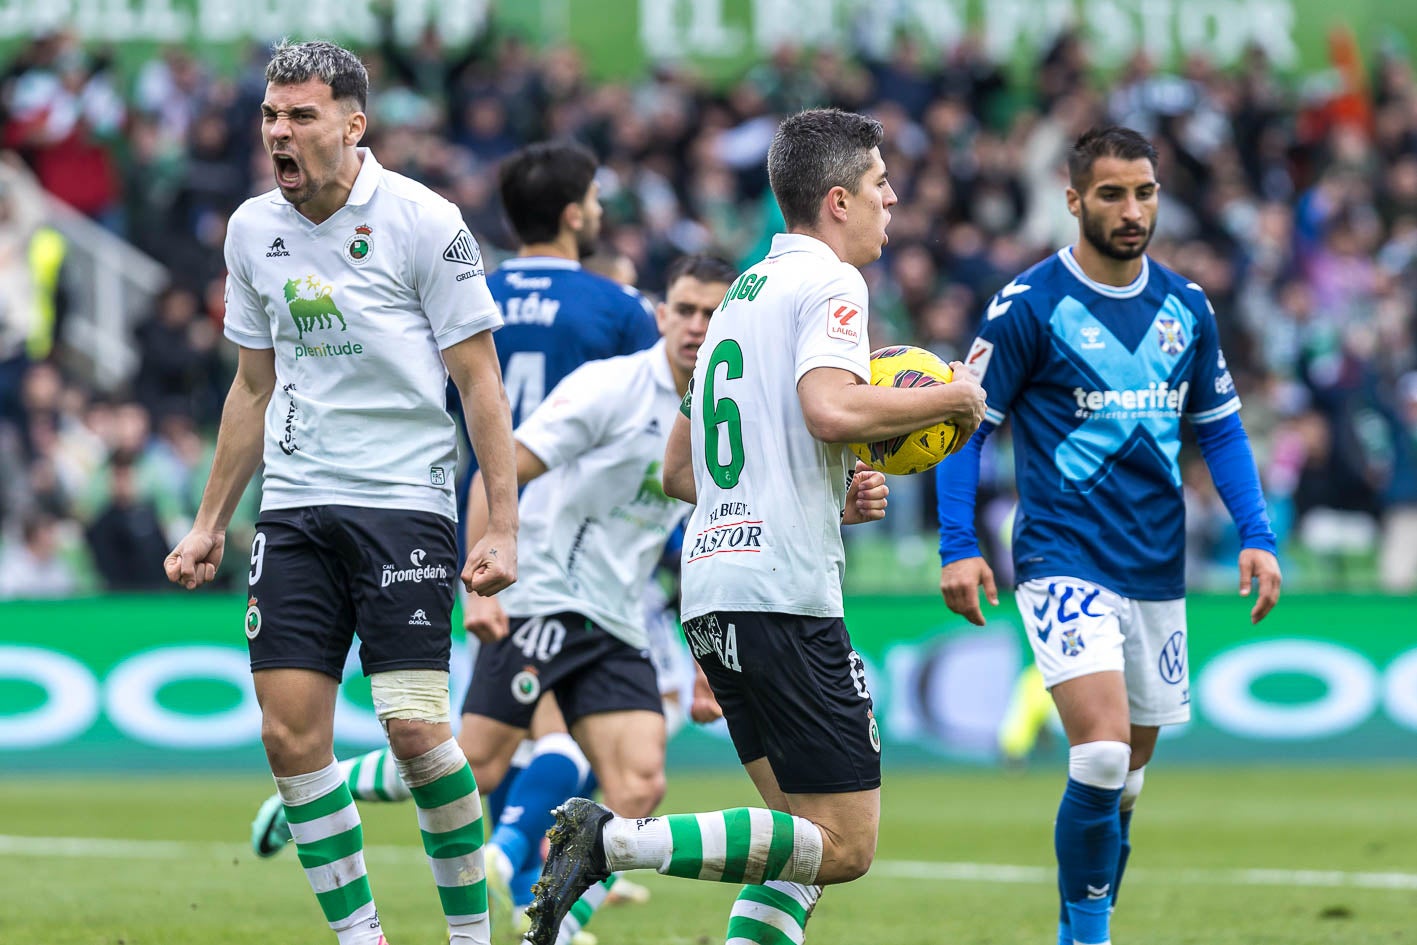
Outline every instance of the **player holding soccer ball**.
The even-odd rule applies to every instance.
[[[861,464],[853,482],[844,443],[885,439],[953,420],[967,437],[983,418],[984,392],[970,379],[915,388],[871,386],[868,361],[866,285],[858,269],[880,257],[895,198],[879,150],[883,127],[872,118],[836,110],[811,110],[784,120],[768,152],[769,179],[790,231],[775,237],[770,254],[737,279],[711,323],[699,354],[684,416],[676,421],[665,460],[665,492],[696,503],[684,542],[682,607],[687,637],[723,708],[735,747],[767,806],[635,820],[619,818],[588,800],[574,799],[561,808],[532,913],[531,943],[549,945],[564,913],[588,886],[616,870],[649,868],[677,876],[743,884],[726,936],[734,942],[798,941],[823,885],[850,881],[866,873],[874,854],[879,813],[879,738],[864,672],[843,625],[841,590],[844,556],[839,525],[882,518],[886,502],[884,478]]]
[[[1253,457],[1238,412],[1241,406],[1217,339],[1216,316],[1200,286],[1149,260],[1145,254],[1158,214],[1157,152],[1145,138],[1128,128],[1108,127],[1081,135],[1069,155],[1068,206],[1079,222],[1079,241],[1012,280],[992,301],[965,363],[989,389],[987,420],[967,447],[938,467],[943,595],[950,609],[982,625],[977,587],[997,605],[993,573],[978,552],[973,523],[981,441],[1012,412],[1020,507],[1014,537],[1018,603],[1036,661],[1055,701],[1070,743],[1068,782],[1057,814],[1055,836],[1061,899],[1059,945],[1101,945],[1110,941],[1109,917],[1129,854],[1129,823],[1160,728],[1190,718],[1184,599],[1184,509],[1179,463],[1181,417],[1189,418],[1218,489],[1244,542],[1239,561],[1241,596],[1259,584],[1250,619],[1257,624],[1278,601],[1281,576]]]

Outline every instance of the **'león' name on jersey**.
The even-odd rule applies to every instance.
[[[524,296],[513,296],[508,298],[501,304],[504,320],[507,325],[525,324],[547,326],[553,326],[561,304],[559,300],[551,298],[543,298],[537,291]]]

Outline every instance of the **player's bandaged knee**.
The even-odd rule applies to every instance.
[[[450,723],[449,673],[445,671],[421,669],[409,669],[373,673],[370,678],[371,694],[377,718],[382,724],[394,719],[441,723]]]
[[[1069,776],[1074,780],[1093,787],[1108,790],[1121,789],[1126,781],[1131,751],[1130,746],[1125,743],[1113,741],[1097,741],[1074,746],[1069,751]]]
[[[1120,810],[1125,811],[1133,809],[1143,786],[1145,766],[1137,769],[1127,772],[1120,801]]]

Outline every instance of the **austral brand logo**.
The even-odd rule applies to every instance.
[[[356,266],[361,265],[368,261],[373,251],[372,228],[365,224],[361,224],[355,228],[355,233],[345,243],[345,254],[349,261]]]
[[[273,240],[265,254],[266,258],[285,257],[289,257],[290,255],[286,248],[283,238],[278,237]]]
[[[431,622],[428,618],[425,610],[420,608],[414,611],[409,620],[407,625],[414,626],[432,626]]]
[[[388,587],[393,584],[410,582],[419,583],[425,580],[447,580],[450,572],[443,564],[424,564],[426,553],[423,549],[415,549],[410,555],[411,568],[399,569],[393,564],[385,564],[382,570],[381,587]]]

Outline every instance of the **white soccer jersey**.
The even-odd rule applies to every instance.
[[[683,550],[682,618],[686,620],[711,611],[758,611],[829,617],[842,615],[843,547],[839,527],[851,463],[846,448],[817,440],[808,432],[797,392],[799,378],[816,367],[841,368],[869,381],[867,288],[860,272],[815,238],[794,234],[775,236],[769,256],[739,277],[712,321],[697,360],[690,412],[697,503],[690,519]]]
[[[526,486],[520,501],[519,581],[497,595],[509,617],[527,617],[569,610],[582,613],[631,646],[642,649],[647,646],[641,595],[670,533],[690,510],[687,504],[663,494],[661,468],[667,442],[680,402],[668,363],[664,341],[636,354],[586,363],[565,378],[516,430],[515,437],[546,465],[549,471]]]
[[[304,217],[276,191],[248,200],[231,216],[225,246],[227,268],[225,335],[238,346],[275,350],[277,385],[265,415],[263,510],[329,504],[431,511],[456,519],[456,428],[446,409],[447,372],[439,351],[502,323],[487,288],[478,245],[468,232],[456,207],[421,184],[382,168],[368,149],[360,149],[363,164],[345,205],[318,226]]]

